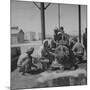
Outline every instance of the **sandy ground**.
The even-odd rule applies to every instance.
[[[13,89],[26,88],[31,88],[35,86],[36,86],[37,82],[36,83],[36,78],[40,76],[39,75],[35,75],[27,74],[24,76],[19,73],[18,72],[16,69],[15,71],[11,73],[11,88]]]
[[[43,77],[41,76],[42,74],[41,73],[35,74],[30,74],[32,73],[26,74],[24,75],[26,76],[20,75],[22,74],[18,72],[18,69],[15,70],[15,71],[11,73],[11,87],[12,89],[16,89],[23,88],[21,89],[30,88],[34,88],[38,87],[36,88],[45,87],[51,86],[49,87],[54,87],[58,85],[58,86],[62,86],[77,85],[86,85],[86,79],[83,81],[82,82],[79,80],[81,77],[77,79],[76,77],[76,81],[72,81],[72,79],[70,82],[69,77],[64,78],[60,78],[57,80],[60,80],[56,82],[56,80],[53,81],[55,82],[54,85],[52,84],[53,80],[52,80],[48,82],[41,83],[37,82],[38,78],[39,78]],[[80,63],[79,68],[87,70],[86,69],[86,64],[81,64]],[[72,84],[75,82],[76,82],[76,84]],[[58,83],[58,84],[55,83],[59,82]],[[41,72],[44,73],[46,72]],[[84,84],[81,84],[82,83]]]
[[[13,89],[17,89],[21,88],[19,89],[24,88],[22,89],[28,88],[41,87],[47,87],[48,85],[47,84],[49,83],[44,84],[46,83],[42,84],[39,83],[35,80],[40,77],[41,77],[39,72],[39,74],[27,74],[24,76],[21,75],[18,71],[18,69],[15,70],[15,71],[11,73],[11,88]],[[26,49],[30,47],[34,47],[35,49],[33,56],[34,54],[36,57],[37,53],[37,52],[39,48],[42,44],[41,42],[33,42],[33,44],[31,43],[23,44],[13,45],[10,47],[16,47],[20,46],[21,50],[22,53],[26,51]],[[86,69],[87,65],[86,64],[82,64],[78,66],[80,66],[80,68],[82,68]],[[68,79],[66,79],[65,80],[64,79],[58,82],[61,83],[61,86],[62,86],[62,83],[60,82],[62,82],[64,80],[64,81],[65,83],[66,81],[67,80],[67,84],[68,83]],[[38,66],[40,66],[39,63]],[[52,81],[49,82],[52,83]]]

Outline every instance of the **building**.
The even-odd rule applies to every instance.
[[[11,27],[11,44],[13,44],[24,43],[24,33],[22,29],[19,29],[19,27]]]
[[[53,35],[47,34],[46,35],[46,39],[53,39]]]
[[[38,39],[41,40],[42,40],[42,36],[40,32],[38,34]]]
[[[46,39],[53,39],[53,35],[47,34],[46,35]],[[38,35],[38,39],[41,40],[42,40],[42,35],[39,31]]]
[[[36,33],[34,32],[30,32],[30,40],[32,41],[36,40]]]
[[[30,41],[30,32],[25,32],[24,39],[26,41]]]
[[[25,39],[25,41],[35,41],[36,39],[36,32],[26,32],[24,37]]]

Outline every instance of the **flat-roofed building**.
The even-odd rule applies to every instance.
[[[18,28],[19,27],[11,27],[11,44],[13,44],[24,43],[24,34],[23,30]]]

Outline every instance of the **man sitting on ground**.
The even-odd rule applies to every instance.
[[[81,63],[83,60],[84,53],[84,49],[83,45],[79,42],[76,42],[72,49],[73,52],[75,57],[76,57],[77,63]]]
[[[34,49],[35,48],[29,48],[25,53],[21,54],[18,60],[17,65],[19,68],[19,72],[22,72],[22,76],[23,75],[31,70],[31,66],[32,67],[38,68],[32,63],[32,58],[31,54],[33,53]]]

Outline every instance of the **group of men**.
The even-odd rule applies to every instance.
[[[61,29],[55,28],[54,31],[54,38],[51,40],[44,40],[42,45],[38,51],[38,53],[39,61],[40,61],[42,65],[42,69],[45,70],[51,69],[50,70],[54,68],[54,69],[58,67],[60,69],[70,69],[74,67],[77,68],[77,64],[82,62],[83,61],[84,51],[84,46],[79,42],[78,41],[76,37],[74,37],[70,38],[69,35],[64,32],[64,28],[62,27],[59,28]],[[23,72],[21,73],[24,74],[30,71],[31,69],[31,67],[36,67],[34,68],[38,69],[38,67],[34,65],[33,61],[31,60],[35,59],[31,56],[34,50],[34,48],[29,48],[31,49],[28,49],[25,53],[20,56],[18,60],[17,65],[19,68],[19,72]]]

